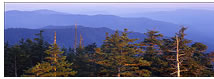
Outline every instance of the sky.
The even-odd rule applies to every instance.
[[[214,3],[5,3],[5,11],[12,10],[30,11],[42,9],[47,9],[56,11],[61,12],[76,14],[86,14],[90,15],[101,14],[108,14],[119,15],[123,15],[135,13],[156,12],[154,11],[170,11],[180,9],[201,9],[210,10],[214,10]]]

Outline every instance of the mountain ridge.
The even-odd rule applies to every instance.
[[[19,11],[11,12],[12,11],[7,11],[5,15],[5,29],[13,27],[18,28],[27,28],[32,27],[29,29],[39,29],[44,27],[45,26],[51,26],[49,27],[57,26],[61,26],[60,29],[63,26],[67,26],[76,24],[87,27],[99,28],[100,27],[105,27],[109,28],[113,30],[120,30],[120,31],[126,28],[130,31],[144,33],[148,31],[146,30],[156,30],[165,35],[170,37],[174,36],[176,32],[180,29],[180,25],[167,22],[161,20],[154,20],[147,17],[148,18],[143,17],[133,18],[122,17],[111,15],[106,15],[100,14],[102,15],[88,15],[68,14],[47,14],[35,13],[33,12],[27,13],[24,11],[20,13]],[[187,39],[188,39],[203,43],[209,46],[208,47],[208,48],[214,50],[212,47],[214,47],[214,43],[211,41],[214,40],[212,36],[213,32],[209,30],[213,30],[209,27],[208,30],[206,25],[198,25],[197,24],[198,23],[200,24],[200,22],[192,22],[196,24],[197,25],[191,25],[189,24],[185,26],[189,27],[187,31],[186,30],[187,35]],[[165,16],[169,18],[169,15]],[[180,19],[182,20],[180,21],[186,21],[184,20]],[[45,11],[47,10],[43,10],[41,11]],[[180,16],[176,16],[174,17],[178,17]],[[34,27],[36,28],[31,28]]]
[[[53,42],[54,35],[53,37],[53,35],[56,30],[57,36],[57,42],[61,47],[65,46],[66,47],[73,47],[75,34],[74,34],[75,29],[71,26],[75,26],[73,25],[71,25],[70,28],[43,28],[37,29],[19,28],[9,28],[5,30],[5,42],[9,41],[8,42],[8,43],[14,45],[12,44],[17,44],[21,39],[21,38],[25,39],[29,38],[32,39],[36,37],[34,34],[39,33],[40,30],[44,30],[43,36],[45,41],[48,41],[51,45]],[[99,47],[102,44],[105,37],[106,32],[110,33],[108,34],[113,34],[115,31],[111,29],[104,27],[99,28],[95,28],[80,26],[78,24],[77,28],[78,40],[80,39],[80,34],[82,35],[83,39],[83,44],[86,45],[94,43],[95,42]],[[136,32],[134,32],[130,34],[129,35],[130,38],[134,38],[143,39],[145,37],[144,34]],[[120,31],[119,31],[120,33],[122,32]]]
[[[82,25],[88,27],[107,27],[111,29],[118,30],[122,30],[125,28],[129,29],[131,31],[141,32],[142,33],[148,31],[144,29],[153,29],[155,28],[162,32],[162,31],[166,31],[170,33],[166,33],[164,34],[174,33],[178,27],[178,25],[172,23],[159,21],[150,19],[148,18],[140,17],[142,18],[131,18],[121,17],[113,15],[84,15],[66,14],[67,15],[61,14],[42,14],[29,12],[29,13],[24,11],[22,12],[19,11],[14,13],[14,12],[7,11],[5,15],[5,28],[11,28],[15,27],[22,28],[31,28],[35,29],[36,28],[40,28],[44,26],[52,25],[59,26],[64,26],[68,25],[77,24]],[[172,30],[170,30],[162,29],[164,28],[168,28]]]

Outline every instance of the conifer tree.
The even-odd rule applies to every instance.
[[[32,66],[37,64],[39,61],[41,63],[47,55],[45,52],[45,50],[47,50],[49,48],[50,44],[46,41],[44,41],[43,32],[45,31],[41,30],[40,31],[40,32],[35,34],[36,38],[34,38],[32,47],[29,48],[33,50],[29,51],[30,54],[31,52],[31,58],[33,61],[32,62]]]
[[[188,28],[182,27],[176,35],[177,36],[170,38],[172,39],[164,39],[164,45],[162,49],[164,51],[164,55],[165,57],[169,63],[169,66],[172,68],[166,69],[170,71],[169,72],[168,74],[172,75],[170,76],[175,76],[180,77],[182,72],[187,71],[187,68],[183,65],[185,65],[184,62],[185,60],[186,62],[188,54],[190,54],[190,52],[188,52],[188,50],[191,51],[191,48],[186,44],[191,43],[191,40],[188,40],[183,37],[187,34],[184,33],[184,31]]]
[[[178,54],[179,52],[178,58],[179,62],[176,63],[180,64],[180,74],[181,72],[180,76],[199,76],[200,72],[205,68],[201,65],[200,64],[200,63],[194,59],[194,54],[197,52],[194,52],[198,50],[196,50],[192,47],[187,44],[191,43],[191,40],[185,39],[184,36],[187,35],[183,32],[188,28],[183,27],[178,31],[180,32],[176,35],[178,35],[178,38],[179,42],[178,40],[179,47],[177,49],[179,50]]]
[[[21,40],[20,43],[20,45],[17,44],[12,46],[8,47],[6,51],[5,49],[5,61],[4,59],[5,63],[5,76],[15,77],[19,77],[20,76],[24,73],[23,70],[26,69],[31,66],[31,62],[29,61],[30,53],[28,52],[29,50],[30,49],[25,47],[28,47],[25,45],[29,44],[27,43],[23,40]],[[30,47],[31,45],[31,44],[27,46]]]
[[[191,46],[190,47],[191,40],[185,39],[186,34],[183,32],[188,28],[182,27],[176,35],[177,36],[170,38],[172,39],[164,39],[164,41],[162,49],[164,53],[164,57],[166,58],[170,68],[166,69],[169,73],[171,76],[178,76],[176,77],[188,76],[192,77],[195,76],[199,76],[201,71],[205,68],[203,65],[202,66],[198,60],[199,58],[200,60],[200,56],[195,54],[200,51],[199,50],[202,52],[202,49],[203,49],[203,52],[206,48],[207,47],[201,44],[197,43],[196,43]],[[203,48],[201,49],[198,49],[198,46],[202,46]]]
[[[72,63],[68,63],[66,60],[65,62],[66,56],[61,55],[63,54],[63,51],[60,51],[59,48],[56,43],[56,31],[55,33],[54,42],[53,46],[50,46],[48,50],[44,51],[50,56],[44,58],[48,61],[44,61],[41,63],[39,63],[35,66],[27,70],[26,71],[27,74],[23,75],[24,76],[44,77],[51,77],[68,76],[72,76],[76,74],[78,72],[74,71],[73,71],[72,67],[71,69]]]
[[[163,67],[169,67],[167,66],[167,62],[165,62],[162,58],[162,53],[161,49],[162,43],[162,39],[163,35],[158,32],[159,31],[150,30],[146,33],[144,33],[146,36],[146,38],[138,45],[142,47],[145,52],[143,55],[144,59],[150,62],[151,62],[151,66],[147,68],[148,70],[153,71],[151,75],[152,76],[163,76],[164,73],[165,75],[165,68]]]
[[[90,71],[92,69],[89,61],[89,55],[88,51],[81,47],[79,47],[79,49],[78,47],[75,55],[74,55],[72,59],[75,61],[73,61],[74,65],[73,64],[74,67],[72,68],[79,72],[80,72],[82,73],[78,73],[77,76],[83,77],[92,76],[94,75],[89,74],[94,72]]]
[[[96,51],[96,59],[97,57],[96,63],[100,65],[104,66],[100,71],[100,75],[107,76],[118,76],[116,77],[125,76],[150,76],[150,71],[149,71],[145,69],[142,69],[139,67],[148,66],[151,64],[145,60],[143,60],[143,58],[137,55],[142,53],[141,49],[138,48],[132,43],[138,39],[129,39],[127,29],[125,29],[123,33],[122,31],[122,35],[119,35],[119,33],[117,30],[113,35],[109,36],[108,37],[108,33],[106,34],[106,38],[104,41],[104,43],[101,48],[97,48]]]
[[[90,44],[84,47],[80,47],[80,45],[78,49],[77,47],[77,52],[75,55],[71,48],[70,49],[69,53],[66,59],[70,62],[73,62],[74,64],[72,68],[76,71],[78,72],[82,72],[80,73],[78,73],[74,76],[81,77],[94,77],[98,76],[97,74],[99,67],[94,61],[96,58],[94,55],[95,51],[96,46],[97,47],[96,43],[91,43],[93,44]]]
[[[36,34],[34,34],[38,37],[34,38],[35,42],[35,46],[33,47],[34,51],[34,55],[32,56],[39,56],[39,58],[35,58],[34,60],[38,60],[37,63],[39,61],[40,62],[44,60],[44,57],[47,55],[43,52],[46,50],[47,50],[50,45],[48,45],[50,44],[45,41],[44,42],[43,32],[45,31],[41,30],[40,31],[40,32]]]

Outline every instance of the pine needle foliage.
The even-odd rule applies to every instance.
[[[115,76],[119,77],[124,76],[150,76],[150,71],[140,68],[144,66],[148,66],[151,64],[147,61],[142,59],[144,58],[141,57],[136,55],[143,53],[143,51],[137,47],[136,47],[134,43],[137,39],[132,39],[128,38],[128,33],[126,28],[123,33],[122,31],[121,36],[117,30],[115,33],[110,36],[109,37],[107,32],[106,38],[104,41],[104,43],[101,48],[97,48],[96,51],[96,56],[97,58],[96,63],[105,67],[101,68],[100,75],[105,76]]]
[[[39,63],[35,66],[25,71],[26,73],[26,74],[22,76],[35,77],[59,77],[63,76],[64,77],[70,76],[74,76],[77,72],[72,69],[72,63],[68,63],[66,60],[65,62],[66,56],[63,56],[63,54],[64,52],[59,50],[59,48],[55,41],[53,45],[49,47],[49,49],[44,52],[50,56],[45,57],[46,61],[44,61],[41,63]]]

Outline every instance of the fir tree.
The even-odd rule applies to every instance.
[[[181,73],[185,72],[183,71],[188,71],[186,67],[183,65],[187,65],[183,62],[187,60],[188,56],[192,56],[188,54],[191,54],[191,52],[188,52],[192,50],[187,44],[192,42],[190,41],[192,40],[188,40],[183,37],[187,34],[184,33],[184,31],[188,28],[182,27],[176,35],[177,36],[170,38],[172,39],[164,39],[164,45],[162,49],[164,52],[164,57],[166,58],[169,63],[170,68],[165,70],[169,70],[168,71],[169,76],[176,76],[180,77],[181,75]]]
[[[48,49],[49,45],[50,46],[48,42],[44,41],[43,32],[45,31],[41,30],[40,31],[40,32],[36,34],[34,34],[38,37],[34,38],[35,44],[33,48],[34,52],[33,50],[34,54],[33,52],[34,55],[32,56],[40,56],[38,57],[39,58],[35,57],[34,61],[39,62],[43,61],[45,56],[47,55],[43,52]]]
[[[66,60],[65,62],[66,56],[61,55],[63,54],[63,51],[60,51],[59,48],[56,43],[56,31],[55,33],[55,37],[53,46],[50,46],[48,50],[44,51],[50,56],[44,58],[48,61],[45,61],[41,63],[39,63],[35,66],[26,71],[27,74],[22,76],[28,76],[43,77],[52,77],[67,76],[72,76],[76,74],[77,72],[72,70],[71,65],[72,67],[72,63],[68,63]]]
[[[186,34],[184,33],[187,28],[183,27],[182,27],[176,35],[176,36],[170,39],[164,39],[164,41],[162,49],[164,53],[164,57],[166,58],[170,68],[166,69],[169,73],[170,75],[168,76],[176,76],[178,77],[183,76],[187,77],[188,76],[192,77],[195,76],[200,76],[201,73],[200,72],[205,69],[205,66],[201,65],[199,61],[201,58],[199,54],[199,52],[206,50],[206,46],[202,44],[196,43],[191,46],[189,45],[191,42],[191,40],[185,39]],[[204,47],[200,49],[198,47]],[[175,75],[176,74],[178,75]]]
[[[105,38],[104,43],[101,48],[97,48],[96,51],[96,59],[97,57],[96,63],[105,67],[101,68],[100,75],[107,76],[118,76],[116,77],[125,76],[150,76],[150,71],[149,71],[145,69],[140,69],[140,67],[147,66],[148,66],[151,64],[145,60],[142,59],[144,58],[137,56],[137,55],[142,53],[143,52],[132,43],[138,39],[129,39],[127,35],[128,35],[127,29],[125,29],[123,33],[122,31],[122,35],[119,35],[119,32],[117,31],[112,35],[110,36],[106,35],[106,40]]]
[[[97,47],[95,43],[88,45],[85,47],[81,46],[77,46],[80,48],[77,48],[76,54],[70,49],[71,50],[68,55],[67,59],[69,62],[73,62],[74,63],[73,68],[76,72],[77,71],[82,73],[77,73],[76,76],[81,77],[96,77],[97,75],[97,74],[99,67],[94,61],[96,58],[94,56],[95,50],[93,50]]]
[[[146,39],[145,37],[144,41],[141,42],[140,45],[143,49],[146,52],[143,55],[144,59],[150,62],[152,62],[150,67],[147,68],[148,70],[153,71],[152,74],[152,76],[162,76],[163,73],[164,75],[164,67],[166,67],[167,62],[163,61],[161,55],[162,57],[162,52],[160,48],[161,48],[162,44],[162,37],[164,36],[157,31],[151,30],[146,33],[143,33],[146,35]]]

